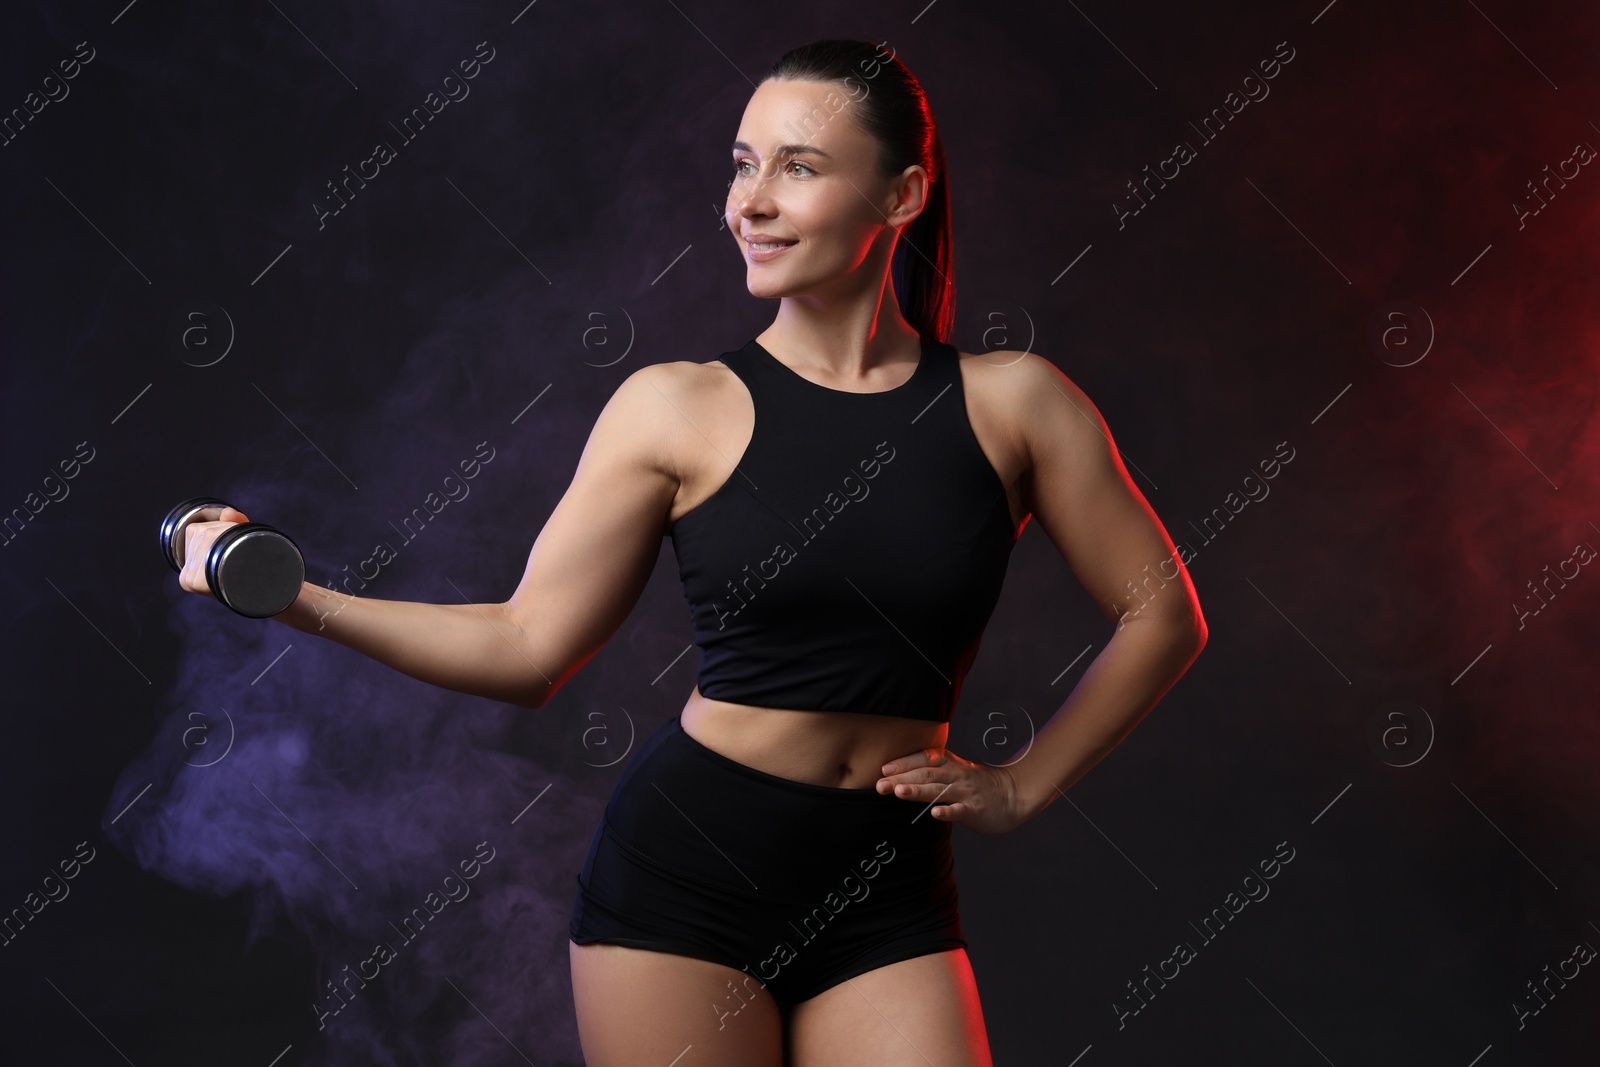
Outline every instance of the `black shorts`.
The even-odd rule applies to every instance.
[[[877,793],[875,788],[846,789],[809,784],[768,774],[709,749],[686,734],[675,716],[650,735],[628,763],[611,797],[577,880],[568,936],[576,943],[606,942],[711,960],[746,972],[745,985],[766,988],[782,1006],[792,1005],[873,968],[926,954],[967,947],[960,927],[950,824],[933,818],[930,804]]]

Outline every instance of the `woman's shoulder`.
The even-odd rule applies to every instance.
[[[973,354],[956,350],[969,421],[985,450],[1000,471],[1027,471],[1046,431],[1099,434],[1100,423],[1097,409],[1084,392],[1048,357],[1032,350],[995,350]],[[1063,411],[1076,411],[1082,418],[1062,420]]]
[[[619,394],[625,390],[640,394],[654,394],[672,401],[702,401],[724,390],[734,376],[729,367],[718,358],[709,361],[670,360],[644,365],[632,372],[618,387]]]
[[[1032,350],[995,350],[971,354],[956,349],[962,387],[967,396],[968,406],[974,413],[983,412],[994,423],[1015,426],[1037,413],[1059,411],[1059,403],[1066,401],[1079,408],[1092,407],[1085,393],[1049,358]]]
[[[617,387],[617,401],[624,405],[623,418],[635,422],[635,432],[648,438],[664,466],[680,474],[702,462],[707,443],[729,441],[748,431],[746,424],[753,420],[752,402],[736,373],[718,358],[704,361],[668,360],[639,367]]]

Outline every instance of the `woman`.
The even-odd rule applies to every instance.
[[[600,414],[569,487],[537,537],[520,585],[506,603],[435,605],[349,597],[309,583],[279,621],[332,639],[429,683],[537,709],[617,631],[653,569],[663,535],[672,537],[700,651],[699,682],[681,712],[633,753],[590,846],[572,905],[570,957],[580,1036],[588,1065],[990,1065],[985,1025],[959,922],[950,838],[954,822],[987,834],[1008,831],[1045,808],[1131,731],[1197,656],[1207,633],[1193,589],[1166,533],[1127,476],[1096,408],[1052,363],[1026,352],[965,356],[946,343],[952,316],[949,204],[942,146],[922,89],[901,61],[868,42],[822,41],[786,53],[751,96],[737,134],[725,219],[745,260],[749,292],[781,302],[766,331],[718,361],[655,363],[628,376]],[[1000,589],[1012,544],[1034,516],[1117,631],[1022,760],[997,768],[945,750],[950,714]],[[188,527],[183,588],[206,594],[202,560],[217,531],[246,517],[231,509]]]

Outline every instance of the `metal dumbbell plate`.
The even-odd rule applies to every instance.
[[[266,524],[247,522],[228,527],[214,542],[206,560],[206,580],[216,598],[237,613],[252,618],[266,618],[282,612],[292,604],[300,593],[305,577],[303,557],[294,542],[285,534]]]

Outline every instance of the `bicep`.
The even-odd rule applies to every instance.
[[[660,365],[639,369],[620,385],[597,418],[569,486],[534,541],[522,579],[505,607],[530,662],[546,680],[547,697],[590,659],[619,628],[638,599],[657,561],[677,481],[665,461],[663,409],[669,406],[658,386]]]
[[[1017,401],[1030,464],[1024,490],[1030,510],[1081,584],[1107,618],[1157,618],[1193,627],[1203,638],[1205,627],[1191,580],[1161,522],[1129,476],[1104,418],[1085,394],[1048,360],[1032,355],[1035,364],[1026,376],[1026,395]]]

